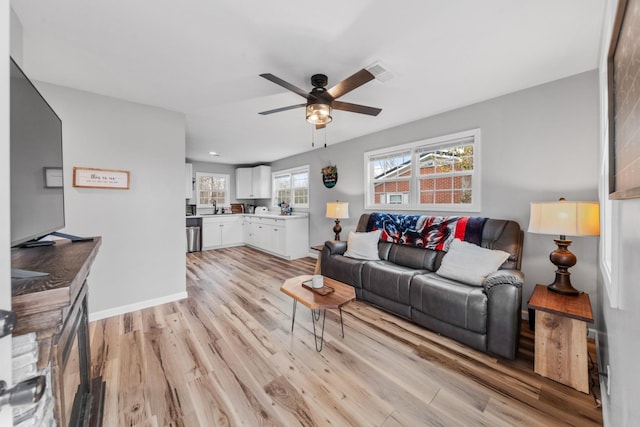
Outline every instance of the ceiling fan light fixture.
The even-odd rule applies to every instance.
[[[324,125],[329,123],[332,121],[331,112],[332,114],[332,109],[331,105],[322,103],[314,103],[312,104],[308,104],[306,108],[306,120],[310,123],[316,125]]]

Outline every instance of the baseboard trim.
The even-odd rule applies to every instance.
[[[89,313],[89,320],[90,322],[127,313],[134,311],[143,309],[187,298],[189,294],[185,291],[182,292],[136,303],[96,312]]]

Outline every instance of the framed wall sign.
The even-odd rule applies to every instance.
[[[608,60],[609,124],[609,199],[620,199],[640,198],[640,93],[637,88],[640,77],[640,68],[638,64],[640,60],[640,0],[620,0],[614,26]]]
[[[73,187],[90,188],[121,189],[129,189],[130,181],[130,171],[74,167],[73,170]]]

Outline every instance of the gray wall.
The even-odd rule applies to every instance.
[[[66,222],[65,232],[83,236],[102,236],[103,242],[89,278],[89,308],[92,319],[109,316],[175,299],[186,297],[186,283],[184,213],[182,202],[184,193],[185,120],[183,114],[50,84],[35,82],[43,95],[61,118],[63,127],[64,175]],[[72,184],[72,167],[84,167],[125,170],[130,171],[130,190],[119,190],[74,188]],[[28,66],[28,54],[24,60]]]
[[[529,219],[529,203],[533,201],[553,201],[562,196],[570,200],[597,200],[598,172],[598,76],[596,70],[500,97],[390,129],[281,160],[271,163],[274,171],[304,164],[310,164],[310,244],[315,245],[333,237],[331,230],[333,221],[324,217],[325,202],[338,200],[349,202],[350,218],[342,221],[344,239],[356,226],[359,215],[364,212],[364,152],[376,149],[474,128],[481,128],[482,211],[473,215],[515,220],[526,230]],[[548,259],[549,253],[556,248],[552,236],[526,234],[522,269],[527,277],[523,295],[525,304],[536,283],[549,283],[553,280],[555,268]],[[597,300],[596,273],[598,238],[574,238],[571,248],[579,262],[571,271],[574,285],[590,294],[592,301]],[[338,182],[335,188],[325,189],[321,179],[321,168],[331,163],[338,166]],[[428,212],[439,216],[447,212]]]

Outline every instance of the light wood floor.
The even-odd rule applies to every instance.
[[[214,426],[218,425],[341,426],[405,426],[602,425],[602,419],[592,397],[533,374],[532,333],[523,326],[522,351],[517,361],[507,361],[482,354],[358,301],[344,307],[345,339],[340,338],[339,317],[331,311],[327,315],[324,351],[315,352],[309,310],[299,303],[294,334],[290,333],[292,300],[278,290],[285,278],[313,272],[315,260],[310,258],[288,262],[245,247],[241,247],[187,254],[187,299],[94,322],[90,324],[93,375],[103,375],[106,383],[104,426]]]

